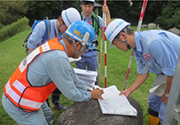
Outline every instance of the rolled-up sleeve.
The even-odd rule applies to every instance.
[[[51,79],[55,84],[60,91],[69,99],[75,101],[86,101],[90,99],[91,97],[91,93],[88,91],[87,90],[86,86],[83,81],[78,78],[75,73],[69,62],[69,60],[65,53],[61,51],[53,51],[53,52],[54,58],[47,61],[46,65],[48,74]]]

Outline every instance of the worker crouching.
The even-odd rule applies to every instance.
[[[70,64],[68,57],[72,57],[77,58],[81,56],[87,47],[93,47],[91,46],[95,33],[95,32],[91,25],[83,21],[76,21],[68,28],[63,39],[59,40],[56,38],[50,40],[37,48],[26,57],[19,65],[4,87],[4,92],[2,100],[3,107],[10,117],[14,119],[18,124],[23,125],[47,125],[52,124],[53,118],[52,112],[45,101],[52,92],[57,88],[69,99],[75,101],[87,101],[91,98],[98,99],[98,98],[102,99],[103,90],[97,89],[91,91],[87,91],[87,88],[83,81],[78,78]]]

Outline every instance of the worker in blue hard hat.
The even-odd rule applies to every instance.
[[[45,21],[41,21],[41,22],[37,24],[32,32],[32,33],[29,37],[27,42],[27,46],[30,53],[31,52],[36,48],[46,42],[46,41],[57,37],[59,40],[63,38],[64,34],[67,29],[74,21],[81,20],[81,17],[79,12],[75,8],[71,7],[67,9],[66,9],[61,12],[61,14],[58,19],[51,19],[48,21],[48,25],[46,28]],[[55,89],[51,95],[52,105],[53,103],[53,109],[56,110],[61,110],[66,109],[66,106],[60,103],[60,96],[61,92],[57,89]],[[49,100],[47,98],[47,102],[50,107],[50,105]]]
[[[86,101],[92,98],[95,99],[102,99],[103,90],[99,89],[95,89],[91,91],[88,91],[84,81],[80,80],[71,66],[68,57],[72,57],[77,58],[83,54],[87,47],[93,47],[91,46],[95,33],[95,32],[91,25],[83,21],[80,20],[73,23],[67,30],[62,40],[58,40],[58,38],[55,38],[46,42],[37,48],[26,57],[22,61],[17,68],[4,87],[4,91],[2,99],[2,103],[3,107],[10,117],[14,119],[18,124],[23,125],[51,125],[53,121],[53,117],[51,109],[47,106],[46,100],[51,93],[57,88],[69,99],[75,101]]]
[[[127,89],[123,90],[120,94],[124,94],[127,97],[141,85],[143,84],[148,77],[150,72],[156,74],[156,78],[154,86],[150,91],[151,92],[148,103],[149,104],[148,115],[149,125],[160,125],[162,124],[170,91],[173,78],[174,74],[180,49],[180,37],[170,32],[162,30],[151,30],[138,32],[134,32],[130,27],[130,23],[129,23],[122,19],[115,19],[108,25],[105,34],[109,41],[111,46],[115,46],[125,52],[132,48],[137,64],[137,69],[139,74],[137,78],[133,84]]]

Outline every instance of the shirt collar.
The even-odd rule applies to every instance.
[[[140,35],[140,32],[135,32],[135,38],[136,50],[140,52],[142,52],[142,49],[141,44],[139,39]]]
[[[87,19],[82,12],[82,16],[83,20]],[[92,16],[92,14],[90,15],[88,20],[90,20]]]

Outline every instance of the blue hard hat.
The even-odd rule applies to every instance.
[[[70,27],[66,30],[65,34],[69,35],[71,37],[77,41],[81,42],[83,46],[88,46],[89,48],[93,48],[92,43],[95,36],[95,31],[93,27],[91,25],[84,21],[80,20],[79,20],[77,21],[76,21],[70,25]]]

